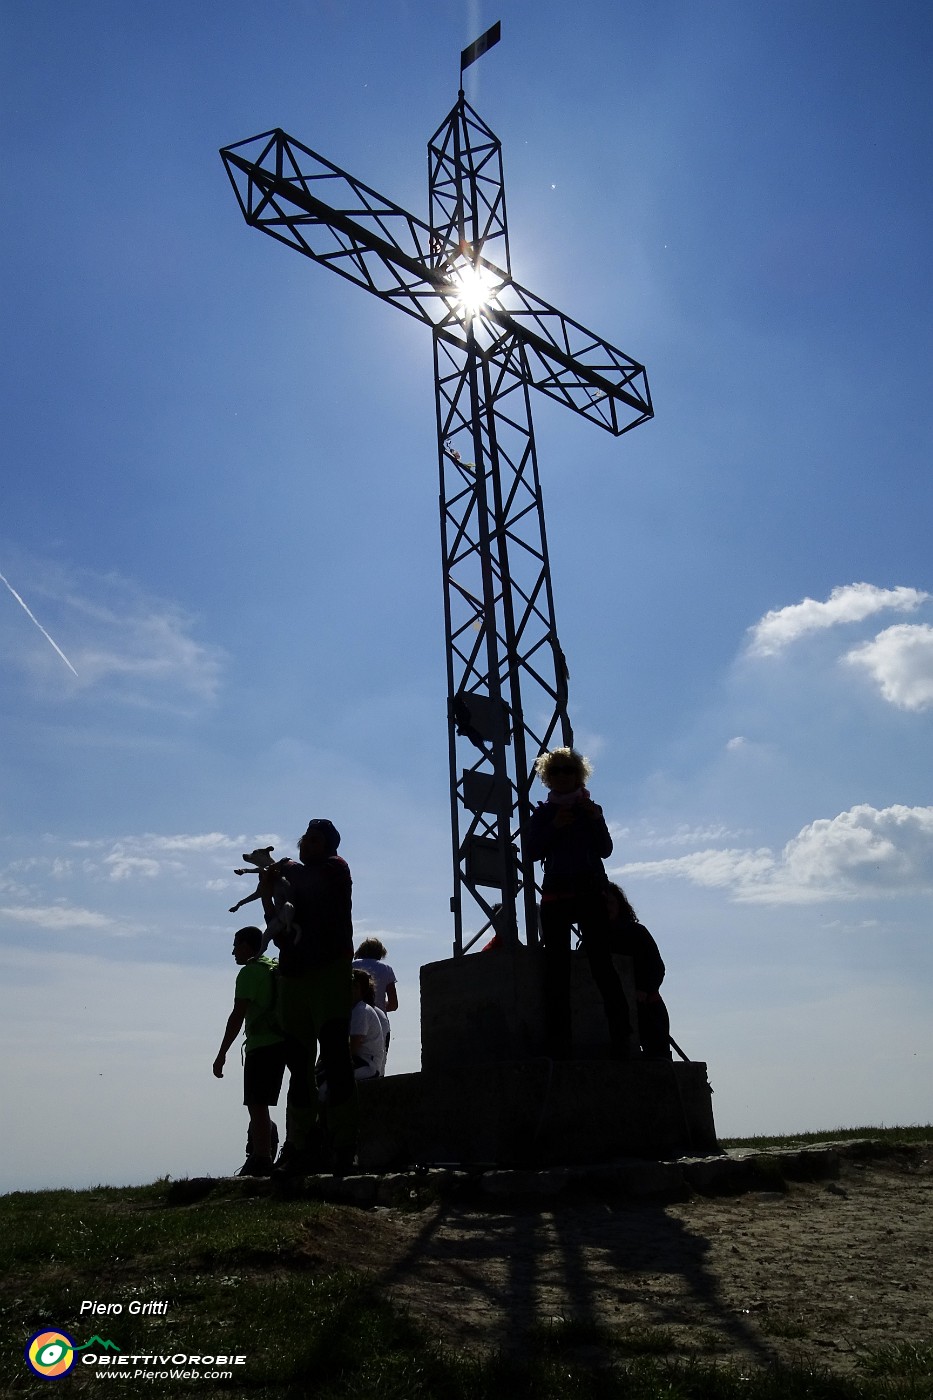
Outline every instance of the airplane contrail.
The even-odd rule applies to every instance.
[[[75,676],[79,675],[71,662],[54,640],[38,621],[24,601],[1,572],[0,580],[7,588],[14,598],[21,606],[38,629],[51,645]]]

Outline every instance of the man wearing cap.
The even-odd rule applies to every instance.
[[[336,854],[341,836],[328,819],[313,819],[298,844],[300,863],[287,860],[268,868],[260,881],[266,921],[276,920],[277,930],[272,936],[279,949],[279,1013],[286,1044],[286,1059],[290,1075],[286,1109],[286,1138],[275,1171],[284,1175],[301,1175],[333,1165],[337,1171],[350,1170],[355,1159],[357,1132],[356,1090],[349,1045],[350,975],[353,952],[351,901],[352,882],[348,863]],[[332,1156],[328,1154],[319,1114],[314,1072],[318,1049],[329,1088],[328,1115]],[[290,922],[278,917],[287,903],[293,907]]]

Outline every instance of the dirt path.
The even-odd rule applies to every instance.
[[[685,1357],[696,1355],[754,1362],[817,1362],[837,1370],[851,1370],[860,1355],[893,1342],[933,1342],[933,1147],[864,1162],[845,1161],[837,1181],[792,1184],[786,1192],[753,1192],[733,1197],[697,1197],[676,1205],[574,1200],[538,1209],[486,1208],[443,1202],[418,1215],[386,1210],[367,1216],[371,1254],[384,1289],[433,1333],[460,1347],[502,1347],[508,1350],[526,1347],[529,1330],[557,1319],[577,1324],[595,1360],[594,1324],[611,1329],[616,1351]]]

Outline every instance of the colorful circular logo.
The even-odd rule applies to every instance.
[[[34,1373],[44,1378],[57,1379],[68,1373],[76,1362],[75,1342],[66,1334],[56,1329],[47,1329],[37,1333],[29,1340],[24,1354],[27,1362]]]

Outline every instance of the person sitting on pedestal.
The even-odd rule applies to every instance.
[[[381,1077],[384,1073],[388,1044],[388,1017],[375,1004],[376,991],[373,976],[363,969],[354,968],[351,975],[352,1001],[350,1024],[350,1046],[356,1080]]]
[[[611,952],[631,957],[636,991],[637,1033],[643,1056],[647,1059],[671,1060],[670,1023],[667,1009],[659,990],[665,974],[665,965],[653,936],[639,920],[625,893],[617,884],[608,883],[606,899],[609,916],[609,933]]]

